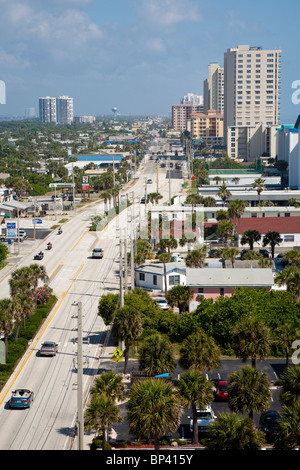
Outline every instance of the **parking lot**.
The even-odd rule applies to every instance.
[[[275,386],[275,382],[283,371],[285,367],[285,361],[282,359],[269,359],[257,363],[257,368],[263,371],[267,374],[271,385],[272,395],[272,400],[270,405],[270,409],[281,412],[281,408],[279,399],[280,389]],[[235,371],[240,369],[246,365],[250,365],[250,361],[245,363],[238,359],[222,359],[218,369],[208,373],[207,378],[212,381],[221,380],[227,380],[230,374]],[[191,410],[185,407],[182,415],[180,425],[176,431],[166,437],[170,439],[183,439],[190,440],[192,437],[189,428]],[[129,427],[126,421],[126,401],[120,405],[120,409],[123,420],[122,422],[113,426],[116,435],[115,439],[118,441],[126,441],[130,440],[134,441],[135,437],[129,433]],[[227,401],[213,401],[211,405],[216,416],[225,412],[230,412],[229,406]],[[111,362],[108,366],[117,373],[123,373],[123,363],[115,363]],[[173,380],[177,380],[184,371],[178,364],[175,371],[172,375]],[[138,370],[138,361],[134,360],[130,360],[128,369],[128,373],[133,369]],[[258,427],[260,413],[254,413],[254,423]],[[128,381],[128,393],[130,390],[130,384]]]

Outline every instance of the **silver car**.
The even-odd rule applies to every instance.
[[[47,341],[43,343],[40,349],[40,355],[43,356],[55,356],[58,351],[58,344],[52,341]]]

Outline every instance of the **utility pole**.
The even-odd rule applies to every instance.
[[[82,348],[82,306],[81,302],[78,302],[78,327],[77,350],[77,389],[78,411],[78,450],[83,450],[84,421],[83,412],[83,371]]]
[[[157,166],[157,193],[159,193],[159,163],[158,161],[156,162]]]
[[[135,276],[134,265],[134,235],[133,222],[133,218],[131,215],[131,258],[130,256],[131,264],[131,290],[134,290],[135,284],[134,280]]]
[[[171,206],[171,178],[170,176],[171,170],[170,163],[171,157],[169,154],[169,206]]]
[[[73,209],[75,212],[75,189],[74,176],[74,172],[73,163],[72,166],[72,186],[73,202]]]
[[[125,229],[124,246],[124,264],[125,282],[125,294],[129,293],[128,292],[128,268],[127,251],[127,229]]]
[[[124,299],[123,282],[123,260],[122,245],[123,245],[121,237],[121,232],[120,234],[120,252],[119,261],[120,279],[120,306],[121,308],[124,307]]]

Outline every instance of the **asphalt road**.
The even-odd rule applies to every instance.
[[[66,450],[72,446],[77,416],[77,337],[78,317],[76,304],[82,302],[83,322],[83,345],[84,367],[83,381],[84,399],[87,400],[89,387],[101,364],[103,356],[103,345],[106,329],[101,319],[97,314],[99,300],[104,293],[119,291],[119,237],[129,235],[132,223],[134,229],[145,214],[145,205],[137,204],[145,189],[144,178],[156,178],[156,165],[148,165],[147,161],[142,167],[136,180],[130,183],[125,193],[134,192],[136,205],[125,210],[107,225],[103,231],[89,232],[92,217],[104,211],[103,203],[96,203],[81,211],[77,211],[71,219],[63,225],[63,235],[57,235],[56,229],[46,238],[53,243],[53,248],[50,252],[45,249],[45,242],[26,240],[29,251],[16,262],[16,268],[31,264],[35,253],[40,249],[44,250],[44,259],[38,262],[45,266],[50,279],[49,283],[58,300],[51,314],[34,340],[30,343],[27,354],[0,394],[0,450]],[[24,410],[10,410],[9,399],[12,390],[24,387],[34,391],[35,399],[31,408]],[[38,356],[41,343],[46,340],[58,342],[58,354],[52,358]],[[160,171],[158,185],[164,201],[168,200],[169,195],[165,172]],[[9,275],[0,281],[0,298],[9,297]],[[91,253],[94,246],[104,248],[104,258],[101,260],[91,259]],[[174,180],[172,188],[176,192],[180,191],[182,180]]]

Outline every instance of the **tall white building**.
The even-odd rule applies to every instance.
[[[71,124],[73,121],[74,116],[73,107],[73,98],[66,96],[61,96],[56,99],[57,121],[57,123],[62,124]]]
[[[222,67],[217,63],[211,63],[208,67],[208,78],[204,81],[203,85],[204,107],[204,112],[207,113],[211,109],[215,109],[218,115],[224,113],[224,67]]]
[[[181,100],[181,104],[187,103],[191,103],[191,104],[196,106],[199,105],[203,105],[203,97],[194,93],[189,93]]]
[[[50,123],[55,123],[57,122],[56,109],[56,98],[48,96],[44,97],[39,98],[39,118],[41,122]]]
[[[277,125],[279,116],[280,61],[281,50],[264,50],[260,47],[251,47],[247,45],[229,49],[224,55],[224,115],[225,135],[227,126],[254,126],[261,124],[268,126]]]

